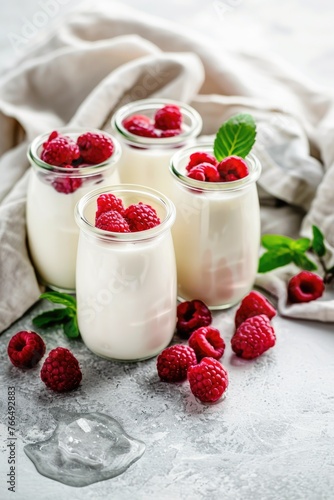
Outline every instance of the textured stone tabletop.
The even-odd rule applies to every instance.
[[[10,364],[6,351],[8,340],[18,330],[32,327],[31,318],[42,310],[53,306],[44,300],[2,335],[0,345],[1,411],[0,499],[80,499],[147,500],[188,499],[309,500],[332,499],[334,490],[334,393],[333,386],[334,364],[334,326],[276,318],[273,322],[277,335],[277,346],[252,362],[240,360],[233,355],[229,342],[233,329],[234,310],[215,314],[213,325],[220,329],[228,345],[221,362],[229,370],[230,384],[225,401],[209,406],[198,403],[192,395],[187,382],[177,385],[160,382],[156,371],[155,358],[142,362],[125,364],[104,360],[89,352],[81,341],[66,339],[60,329],[43,334],[48,350],[60,345],[70,348],[79,360],[83,373],[83,379],[78,391],[62,395],[50,392],[39,379],[40,366],[28,371],[21,371]],[[70,487],[40,475],[22,449],[25,444],[43,440],[50,436],[56,427],[55,414],[80,411],[104,413],[116,419],[132,437],[142,440],[147,446],[144,455],[123,474],[112,479],[80,488]],[[7,386],[14,386],[16,395],[16,454],[17,460],[16,494],[7,491],[5,474],[8,468],[7,427]]]

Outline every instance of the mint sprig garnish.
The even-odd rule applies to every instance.
[[[216,135],[214,142],[214,154],[217,160],[220,161],[229,156],[233,155],[245,158],[251,150],[255,142],[256,134],[256,125],[253,117],[249,114],[238,114],[233,116],[221,126]]]
[[[325,283],[330,283],[334,278],[334,266],[328,269],[324,260],[327,250],[325,244],[325,238],[321,231],[317,226],[313,225],[312,228],[313,236],[312,240],[308,238],[293,239],[283,235],[269,234],[263,235],[261,241],[262,246],[268,251],[263,253],[259,260],[258,273],[265,273],[288,264],[293,263],[303,270],[312,271],[317,270],[318,266],[307,254],[308,252],[317,256],[323,270],[324,276],[323,278]]]
[[[70,338],[76,338],[80,336],[77,319],[77,308],[76,299],[72,296],[68,294],[59,292],[46,292],[40,295],[40,298],[48,300],[53,303],[62,305],[63,307],[43,312],[32,319],[33,324],[37,327],[42,328],[46,328],[54,326],[61,325],[63,328],[65,335]]]

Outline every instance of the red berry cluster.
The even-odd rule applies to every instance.
[[[246,177],[249,173],[248,167],[245,161],[241,158],[237,156],[230,156],[225,158],[220,162],[212,155],[208,153],[199,151],[194,153],[189,157],[189,161],[186,167],[187,176],[196,180],[210,182],[228,182],[237,180]]]
[[[188,345],[177,344],[167,348],[161,352],[157,359],[157,371],[161,380],[169,382],[179,382],[188,379],[192,393],[202,402],[216,402],[222,397],[228,386],[228,373],[219,361],[225,350],[225,342],[218,329],[210,326],[212,319],[211,313],[205,304],[200,300],[184,301],[177,307],[177,331],[180,336],[188,338]],[[231,348],[236,355],[245,359],[251,359],[256,358],[275,345],[276,338],[275,333],[270,321],[276,314],[276,310],[268,300],[261,294],[252,290],[242,301],[235,315],[235,323],[236,329],[231,341]]]
[[[161,222],[154,208],[141,202],[130,205],[126,208],[124,206],[122,200],[111,193],[106,193],[99,196],[97,200],[97,208],[95,218],[95,226],[100,229],[113,232],[119,232],[123,233],[136,232],[150,229],[160,224]]]
[[[72,390],[78,387],[82,378],[81,370],[78,361],[68,349],[61,347],[57,347],[49,352],[48,356],[45,360],[41,369],[40,376],[45,385],[54,391],[59,392],[63,392]],[[46,346],[42,338],[35,332],[28,330],[18,332],[11,338],[8,344],[7,351],[9,358],[13,365],[19,368],[24,369],[32,368],[37,365],[44,355],[46,350]]]
[[[133,115],[127,118],[123,121],[123,125],[126,130],[134,135],[151,138],[163,138],[176,136],[182,133],[182,114],[179,106],[170,104],[157,110],[152,121],[148,116],[142,115]]]
[[[184,301],[177,306],[177,332],[183,337],[188,337],[188,346],[179,344],[168,347],[160,353],[157,359],[157,368],[159,377],[164,381],[171,382],[179,382],[188,379],[192,393],[202,402],[216,402],[222,397],[228,386],[228,373],[218,360],[222,357],[225,349],[225,343],[217,329],[210,326],[212,319],[211,313],[205,304],[201,300]]]
[[[96,165],[104,162],[113,154],[114,148],[114,143],[110,138],[101,133],[86,133],[79,136],[76,142],[68,136],[63,135],[54,130],[43,144],[41,154],[41,159],[48,164],[68,169],[73,171],[76,168],[91,165]],[[66,194],[72,193],[82,186],[82,179],[72,176],[58,176],[52,183],[53,187],[59,192]]]

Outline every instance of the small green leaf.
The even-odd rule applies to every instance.
[[[61,304],[76,310],[76,298],[71,295],[65,293],[57,292],[45,292],[40,295],[40,298],[48,300],[54,303]]]
[[[326,248],[324,242],[324,236],[323,234],[317,226],[313,225],[312,228],[313,234],[312,247],[314,251],[319,257],[323,257],[324,256],[326,252]]]
[[[44,312],[37,316],[32,319],[33,324],[38,327],[44,328],[56,325],[68,320],[69,314],[69,308],[60,308]]]
[[[292,257],[293,262],[299,267],[304,270],[311,271],[313,271],[317,269],[317,265],[311,260],[303,253],[295,252]]]
[[[234,155],[245,158],[252,148],[255,142],[256,132],[256,125],[253,117],[249,114],[238,114],[233,116],[221,126],[216,135],[214,143],[214,155],[219,161],[228,156]]]
[[[269,250],[273,249],[277,249],[281,247],[287,248],[291,248],[295,241],[291,238],[285,236],[273,234],[267,234],[262,236],[261,241],[261,245],[262,243],[263,247]]]
[[[308,238],[300,238],[300,239],[293,241],[292,245],[291,246],[292,249],[297,251],[298,252],[304,252],[310,248],[311,244],[311,240]]]
[[[282,267],[292,262],[292,255],[291,251],[287,248],[280,248],[274,249],[264,253],[259,260],[259,264],[258,273],[265,273],[279,267]]]
[[[63,327],[65,335],[70,338],[75,338],[80,336],[80,332],[79,331],[76,317],[74,317],[65,323],[64,323]]]

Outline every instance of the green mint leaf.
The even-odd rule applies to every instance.
[[[261,241],[262,246],[267,249],[270,250],[278,249],[282,247],[287,248],[291,248],[292,244],[293,246],[294,241],[293,239],[285,236],[273,234],[267,234],[262,236]]]
[[[324,242],[324,236],[320,229],[317,226],[313,225],[312,228],[313,234],[312,247],[314,251],[319,257],[323,257],[324,256],[326,252],[326,248]]]
[[[280,247],[282,248],[277,248],[266,252],[260,257],[259,262],[258,273],[265,273],[279,267],[282,267],[292,262],[292,253],[289,248]]]
[[[48,300],[54,303],[61,304],[74,310],[76,310],[76,298],[71,295],[64,293],[52,291],[53,292],[46,292],[41,294],[39,298]]]
[[[301,238],[297,240],[293,240],[293,242],[291,246],[291,249],[295,250],[298,252],[304,252],[310,248],[311,244],[311,240],[307,238]]]
[[[214,154],[217,160],[219,161],[229,156],[234,155],[245,158],[252,148],[255,142],[256,132],[256,125],[252,116],[248,114],[238,114],[233,116],[221,126],[216,135],[214,142]]]
[[[73,318],[64,323],[63,327],[65,335],[70,338],[76,338],[80,336],[80,334],[79,330],[76,316],[73,317]]]
[[[52,326],[63,323],[63,322],[68,320],[69,316],[69,308],[60,308],[44,312],[38,315],[32,319],[32,323],[37,327],[44,328]]]
[[[317,269],[317,265],[311,260],[303,253],[295,252],[292,259],[295,264],[299,267],[304,270],[311,271],[313,271]]]

